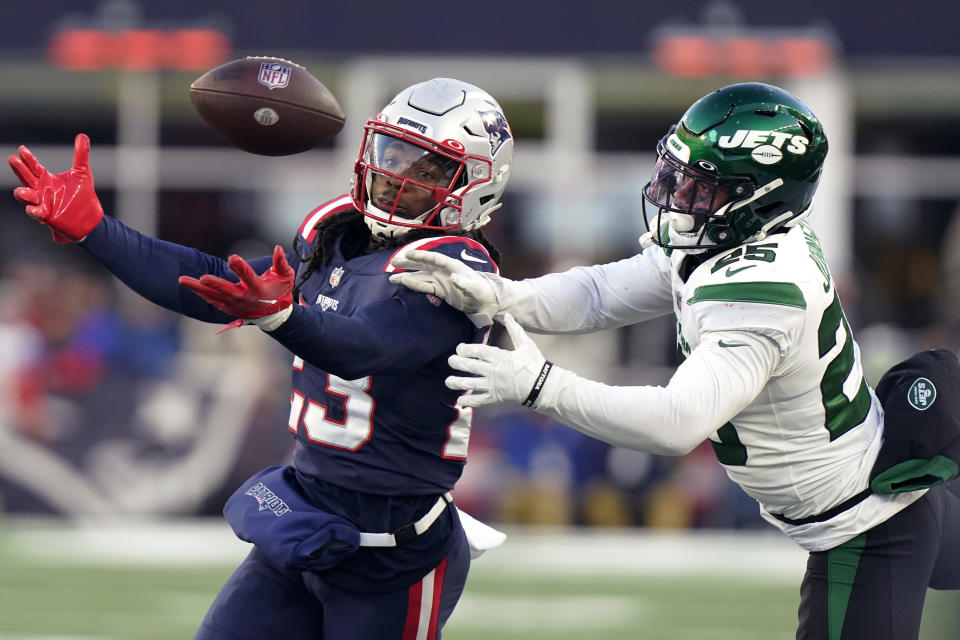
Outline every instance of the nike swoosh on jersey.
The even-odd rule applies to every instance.
[[[461,259],[468,261],[476,262],[485,264],[487,261],[483,259],[475,257],[469,254],[468,254],[466,250],[462,250],[460,255]]]
[[[725,343],[722,338],[718,342],[718,346],[725,348],[730,348],[744,346],[748,346],[743,343]]]
[[[734,269],[730,267],[728,267],[724,274],[728,277],[732,276],[744,270],[754,267],[758,265],[749,265]]]

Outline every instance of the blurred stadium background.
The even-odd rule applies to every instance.
[[[513,278],[626,256],[638,250],[640,189],[650,172],[656,141],[691,101],[717,87],[747,78],[780,84],[808,101],[824,122],[832,148],[812,222],[820,233],[873,382],[887,366],[916,350],[938,345],[956,349],[960,309],[960,52],[955,35],[958,8],[931,0],[869,5],[814,0],[790,5],[755,1],[670,3],[561,0],[467,3],[271,3],[48,0],[14,7],[0,50],[0,141],[10,154],[25,143],[55,172],[69,168],[74,134],[85,131],[93,140],[92,164],[105,210],[142,231],[219,254],[264,255],[275,242],[287,244],[307,211],[346,190],[363,121],[400,89],[415,81],[445,74],[475,83],[499,97],[518,140],[515,175],[489,234],[506,255],[503,272]],[[171,316],[124,291],[75,248],[56,246],[9,196],[0,205],[0,640],[188,638],[243,548],[217,516],[227,494],[253,471],[286,458],[289,355],[251,329],[215,336],[212,328]],[[510,532],[508,543],[477,562],[447,638],[791,638],[804,555],[761,522],[755,505],[727,480],[709,448],[672,460],[607,447],[528,411],[492,408],[477,413],[468,465],[455,497],[467,511]],[[198,119],[186,89],[203,70],[242,55],[276,55],[302,63],[337,95],[348,116],[344,132],[329,146],[284,159],[253,156],[227,146]],[[596,378],[619,384],[662,383],[672,371],[673,329],[670,319],[588,337],[540,339],[554,361]],[[957,597],[931,592],[923,639],[960,638]],[[0,171],[0,187],[13,188],[13,174]]]

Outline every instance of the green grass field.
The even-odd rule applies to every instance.
[[[574,639],[607,640],[635,638],[646,640],[789,640],[794,634],[798,587],[804,554],[776,536],[662,536],[637,533],[572,533],[564,531],[511,531],[506,545],[475,561],[465,594],[444,633],[446,640],[561,640]],[[221,522],[133,525],[72,529],[61,525],[16,523],[0,527],[0,640],[188,640],[221,584],[246,549]],[[925,640],[954,640],[959,636],[957,596],[931,592],[921,637]]]

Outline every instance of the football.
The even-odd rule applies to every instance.
[[[194,107],[205,122],[230,143],[243,150],[256,154],[270,156],[290,155],[306,151],[332,139],[343,127],[345,115],[336,98],[325,86],[303,67],[290,61],[274,57],[247,57],[225,63],[203,74],[190,85],[189,95]]]

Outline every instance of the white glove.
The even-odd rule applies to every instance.
[[[405,286],[414,291],[438,296],[451,306],[467,314],[478,328],[491,325],[500,307],[499,282],[501,278],[495,274],[475,271],[460,261],[440,253],[420,250],[410,250],[395,257],[391,262],[392,267],[414,271],[392,274],[389,279],[391,283]]]
[[[553,365],[545,359],[537,346],[508,312],[502,320],[514,345],[514,350],[505,350],[491,345],[462,343],[457,347],[456,354],[448,357],[448,363],[452,368],[477,375],[477,377],[464,377],[450,376],[444,381],[447,387],[454,390],[467,390],[472,392],[461,397],[457,404],[464,407],[473,407],[502,402],[521,402],[525,406],[533,406]]]

